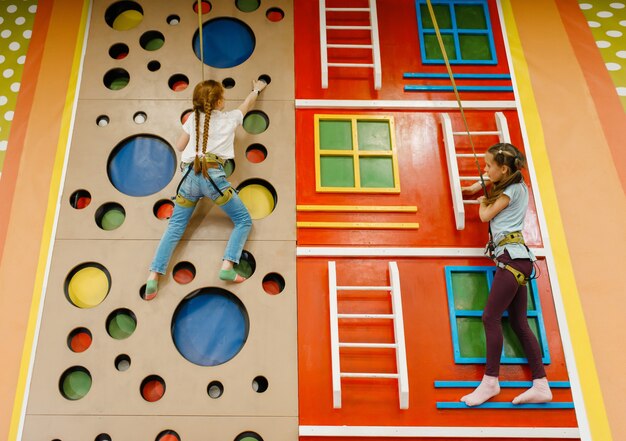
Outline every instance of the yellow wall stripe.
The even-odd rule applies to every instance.
[[[515,54],[512,60],[527,132],[544,209],[544,213],[549,232],[554,261],[558,271],[558,278],[581,387],[584,399],[588,422],[593,440],[611,441],[612,438],[605,409],[584,316],[576,283],[561,217],[538,109],[533,92],[528,66],[523,55],[523,51],[512,9],[510,0],[501,0],[502,9],[511,53]]]
[[[61,129],[51,178],[44,226],[32,299],[21,362],[9,432],[9,440],[17,439],[22,409],[24,401],[29,368],[33,354],[33,345],[38,319],[41,297],[50,249],[61,183],[73,112],[74,101],[77,90],[78,77],[82,56],[84,39],[89,9],[90,0],[83,0],[81,20],[77,36],[73,59],[71,75],[69,81],[62,118]]]

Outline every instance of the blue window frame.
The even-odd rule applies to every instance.
[[[493,65],[497,64],[497,59],[487,0],[431,0],[433,8],[448,57],[451,64]],[[444,64],[443,58],[429,11],[426,0],[416,0],[416,6],[422,63],[427,64]]]
[[[496,267],[488,266],[445,266],[445,273],[450,320],[455,363],[461,364],[486,363],[486,352],[484,328],[482,322],[482,314],[495,275]],[[542,351],[542,360],[544,364],[550,364],[550,356],[536,281],[532,279],[528,285],[529,290],[527,315],[531,328],[537,337]],[[527,362],[523,350],[519,341],[508,323],[508,312],[504,312],[503,321],[504,342],[501,363],[508,364],[518,364]]]

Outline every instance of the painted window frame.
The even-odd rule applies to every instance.
[[[453,37],[455,48],[460,57],[460,45],[459,34],[468,35],[485,35],[488,37],[489,45],[492,56],[491,60],[463,60],[458,58],[452,59],[448,53],[450,65],[496,65],[498,64],[493,32],[489,11],[488,0],[431,0],[432,5],[447,5],[450,9],[452,28],[440,29],[441,35],[452,35]],[[483,7],[487,29],[486,30],[470,29],[459,29],[456,24],[455,5],[478,5]],[[424,39],[424,35],[436,35],[435,29],[425,29],[423,25],[421,10],[421,5],[427,6],[426,0],[415,0],[418,25],[418,32],[420,44],[420,51],[422,63],[433,65],[440,65],[444,64],[443,58],[439,59],[427,59]]]
[[[452,281],[452,274],[456,272],[465,272],[486,273],[488,288],[490,291],[497,267],[493,266],[445,266],[446,292],[448,301],[448,305],[455,364],[482,364],[486,363],[486,357],[465,357],[461,356],[459,340],[459,334],[457,326],[457,318],[470,317],[482,317],[482,310],[456,310],[454,303],[454,297]],[[527,311],[527,318],[537,318],[538,340],[543,353],[542,360],[543,364],[548,365],[551,361],[546,331],[544,323],[540,299],[538,293],[538,287],[535,279],[531,279],[529,282],[531,290],[530,294],[536,309]],[[504,344],[501,359],[501,364],[524,364],[528,362],[527,358],[523,357],[508,357],[504,355]],[[503,317],[508,317],[508,312],[505,311]]]
[[[379,194],[400,193],[400,184],[398,158],[395,137],[395,126],[394,117],[390,115],[337,114],[315,114],[314,119],[315,166],[316,191],[322,193],[358,193]],[[352,156],[354,176],[354,187],[332,187],[322,186],[321,177],[321,156]],[[394,187],[362,187],[359,162],[360,157],[391,157]],[[359,121],[385,121],[389,123],[390,150],[358,150],[358,129],[357,125]],[[352,150],[332,150],[320,148],[320,121],[351,121]]]

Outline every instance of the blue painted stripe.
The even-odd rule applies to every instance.
[[[515,405],[511,403],[499,402],[489,402],[476,406],[471,407],[462,402],[437,402],[436,405],[437,409],[505,409],[514,410],[537,409],[574,409],[574,402],[555,402],[535,404],[523,404]]]
[[[457,74],[453,74],[454,79],[483,79],[510,80],[511,78],[510,74],[491,74],[469,73],[461,73]],[[449,78],[449,75],[445,73],[414,73],[411,72],[403,74],[403,78],[408,79],[445,79]]]
[[[457,90],[462,91],[494,92],[512,92],[513,90],[512,86],[457,86]],[[454,87],[450,86],[426,85],[407,85],[403,87],[405,91],[448,91],[452,92]]]
[[[436,380],[434,383],[435,388],[476,388],[480,383],[480,381],[456,381]],[[528,388],[532,386],[532,381],[501,381],[499,384],[501,388]],[[570,381],[550,381],[549,386],[554,389],[561,389],[570,388]]]

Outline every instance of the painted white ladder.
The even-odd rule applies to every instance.
[[[342,401],[341,379],[346,378],[397,379],[398,383],[400,409],[409,409],[409,389],[403,319],[399,272],[396,262],[389,262],[389,268],[390,286],[337,286],[335,261],[328,261],[329,280],[330,324],[332,373],[333,396],[333,408],[342,408]],[[394,348],[396,355],[397,373],[367,373],[341,372],[340,359],[340,348],[369,348],[373,349]],[[393,320],[394,343],[369,343],[339,342],[339,323],[339,319],[372,319]],[[391,294],[392,314],[351,313],[338,313],[338,291],[351,291],[349,290],[370,291],[387,291]]]
[[[321,68],[321,80],[322,88],[328,88],[328,67],[366,68],[372,68],[374,73],[374,86],[376,90],[380,90],[382,83],[382,70],[381,65],[376,0],[368,0],[369,7],[326,7],[326,0],[319,0]],[[340,63],[328,61],[328,48],[335,49],[345,49],[349,50],[358,49],[372,49],[372,63]],[[357,31],[366,30],[370,31],[371,44],[328,44],[327,30]],[[339,13],[362,12],[368,12],[369,16],[369,24],[365,26],[355,26],[327,25],[327,12]]]
[[[461,181],[478,181],[480,176],[459,176],[458,158],[473,158],[473,153],[457,153],[456,150],[454,136],[468,136],[467,131],[453,131],[451,120],[447,113],[441,113],[440,118],[443,128],[443,133],[449,176],[449,180],[456,225],[457,230],[463,230],[465,226],[465,211],[464,204],[477,204],[476,200],[464,200],[462,195],[461,186]],[[495,116],[497,131],[478,131],[474,132],[470,131],[471,137],[480,136],[497,135],[501,143],[510,143],[510,137],[507,120],[502,112],[495,112]],[[477,154],[478,157],[484,157],[484,153]]]

